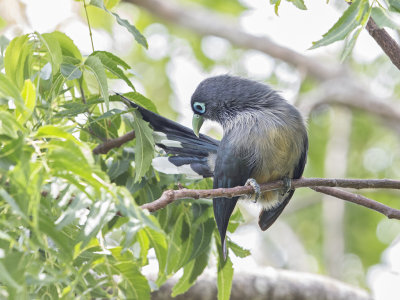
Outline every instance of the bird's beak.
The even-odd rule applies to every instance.
[[[202,125],[204,121],[204,118],[201,116],[197,114],[194,114],[193,117],[192,122],[192,126],[194,134],[198,137],[199,137],[199,132]]]

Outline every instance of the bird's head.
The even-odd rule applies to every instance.
[[[216,121],[222,125],[233,119],[237,114],[253,110],[257,111],[263,109],[274,106],[274,102],[281,101],[276,93],[266,85],[243,78],[227,75],[221,75],[206,79],[199,84],[192,96],[191,101],[191,106],[194,113],[193,120],[193,131],[198,136],[201,126],[206,119]]]

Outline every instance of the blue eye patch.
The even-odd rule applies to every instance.
[[[193,105],[193,107],[194,111],[200,114],[204,114],[206,110],[205,105],[204,103],[199,102],[195,102]]]

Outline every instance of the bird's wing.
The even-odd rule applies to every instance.
[[[191,176],[199,175],[203,177],[212,177],[214,163],[219,144],[219,141],[202,134],[198,138],[191,129],[178,123],[163,117],[131,101],[122,95],[118,94],[125,103],[130,106],[138,109],[145,121],[149,122],[154,131],[153,135],[155,140],[156,145],[165,150],[166,154],[170,154],[173,156],[162,157],[158,157],[153,160],[153,167],[158,171],[170,174],[185,174]]]
[[[235,153],[234,145],[230,144],[227,138],[225,136],[221,142],[217,155],[214,172],[213,188],[227,188],[244,185],[250,175],[253,167],[246,163],[245,159],[242,157],[238,157]],[[223,197],[213,198],[214,215],[220,235],[224,257],[226,257],[226,251],[227,253],[225,237],[230,217],[239,197],[227,198]]]
[[[290,190],[287,194],[283,200],[276,206],[272,208],[268,209],[264,209],[260,212],[258,225],[264,231],[268,229],[276,220],[282,212],[294,194],[294,190]],[[301,154],[298,162],[294,169],[293,178],[296,179],[301,178],[304,170],[307,158],[308,146],[308,138],[306,134],[304,137],[304,148]]]

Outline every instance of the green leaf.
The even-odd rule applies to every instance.
[[[90,0],[90,4],[102,9],[113,15],[116,19],[118,24],[119,24],[127,29],[134,37],[136,41],[147,49],[148,47],[147,41],[146,39],[135,26],[129,23],[126,19],[122,19],[118,14],[111,12],[104,6],[103,0]]]
[[[361,33],[364,27],[361,26],[357,29],[356,29],[350,37],[346,39],[345,44],[343,51],[341,55],[341,62],[342,62],[349,56],[353,49],[360,33]]]
[[[221,244],[220,246],[219,244],[218,251],[218,267],[217,265],[218,273],[217,277],[218,291],[218,300],[229,300],[231,291],[233,276],[233,265],[229,257],[228,257],[224,261]]]
[[[389,9],[396,12],[400,13],[400,1],[398,0],[389,0]]]
[[[191,255],[189,260],[191,260],[197,257],[203,253],[209,246],[211,242],[212,234],[214,230],[215,226],[215,222],[213,218],[209,218],[206,222],[201,222],[195,230],[195,235],[193,243],[193,251]]]
[[[278,17],[279,13],[278,15],[278,9],[281,2],[281,0],[270,0],[270,2],[273,6],[274,4],[274,9],[275,13]]]
[[[118,269],[120,276],[121,274],[124,280],[120,283],[120,287],[122,287],[125,292],[125,299],[134,299],[141,300],[150,299],[150,288],[147,280],[140,272],[137,264],[133,262],[133,257],[131,253],[126,251],[122,254],[122,247],[117,247],[110,250],[117,262],[112,266]]]
[[[4,60],[4,64],[7,77],[16,84],[17,88],[21,89],[23,85],[25,79],[29,78],[29,73],[28,75],[24,67],[29,66],[29,61],[32,53],[28,35],[24,35],[15,38],[11,41],[6,50]]]
[[[228,223],[228,228],[227,230],[232,233],[234,232],[241,223],[243,223],[244,219],[241,213],[240,209],[236,209],[230,218],[229,225]]]
[[[198,276],[202,274],[208,263],[209,257],[209,247],[208,250],[203,253],[196,259],[189,262],[184,268],[184,272],[182,276],[176,284],[172,289],[172,293],[171,296],[174,297],[187,291],[195,282]]]
[[[91,70],[94,75],[95,76],[100,88],[101,93],[104,99],[107,109],[108,111],[109,107],[109,103],[108,88],[107,79],[104,67],[99,58],[93,56],[89,56],[86,60],[85,62],[85,66],[86,66]]]
[[[227,242],[227,247],[231,249],[236,256],[242,258],[249,256],[252,253],[247,249],[245,249],[240,246],[237,244],[229,240]]]
[[[302,10],[307,10],[307,6],[306,8],[305,4],[303,0],[287,0],[287,1],[292,3],[293,4],[298,8]]]
[[[339,19],[329,31],[325,34],[324,34],[322,39],[313,43],[313,46],[309,49],[313,49],[330,44],[337,41],[342,40],[352,31],[358,26],[360,25],[365,15],[369,9],[369,5],[368,0],[357,0],[351,4]]]
[[[107,9],[111,9],[117,5],[120,1],[121,0],[104,0],[104,4]]]
[[[17,86],[6,76],[2,73],[0,71],[0,93],[6,96],[12,97],[16,106],[22,106],[24,101]]]
[[[372,18],[373,18],[376,23],[380,28],[387,27],[395,30],[399,30],[399,26],[392,18],[392,17],[388,11],[380,7],[373,7],[371,13]]]
[[[51,78],[52,72],[52,66],[50,62],[47,62],[40,71],[40,78],[44,80],[49,80]]]
[[[62,54],[62,55],[67,56],[73,57],[79,60],[80,61],[82,61],[82,56],[79,50],[70,38],[66,35],[65,34],[58,31],[55,31],[50,34],[53,38],[57,39],[58,42],[61,48]]]
[[[18,292],[22,291],[23,287],[18,283],[8,271],[5,267],[3,263],[0,260],[0,278],[3,283],[7,286],[14,288]]]
[[[62,63],[61,66],[60,71],[62,75],[63,75],[65,79],[70,80],[81,78],[82,74],[82,72],[79,67],[72,64],[64,63]]]
[[[143,121],[143,120],[139,112],[134,111],[134,116],[135,114],[133,125],[135,132],[136,137],[135,154],[135,182],[140,182],[142,178],[149,169],[151,165],[152,161],[154,157],[154,148],[155,146],[152,131],[147,122]]]
[[[55,223],[48,215],[43,212],[40,212],[39,225],[40,231],[44,233],[50,237],[54,243],[58,246],[61,251],[59,253],[60,256],[64,256],[64,259],[72,259],[73,253],[74,241],[65,232],[61,230],[57,230]]]
[[[0,54],[3,55],[6,48],[10,42],[10,40],[8,40],[5,36],[1,35],[0,38]]]
[[[7,191],[2,188],[0,188],[0,197],[9,204],[15,214],[19,216],[24,220],[27,222],[29,221],[28,217],[27,217],[13,197],[7,193]]]
[[[118,78],[124,80],[127,84],[129,86],[134,90],[136,89],[134,87],[128,78],[124,73],[119,67],[120,66],[124,68],[124,69],[128,69],[130,68],[128,64],[118,57],[109,52],[103,51],[96,51],[91,54],[91,56],[95,56],[99,58],[101,61],[104,67]]]
[[[151,247],[154,248],[156,255],[159,267],[159,278],[158,280],[166,275],[164,271],[167,261],[167,247],[168,247],[166,238],[165,237],[164,233],[160,232],[146,226],[143,230],[146,234],[149,240],[150,244]]]
[[[53,34],[49,33],[42,34],[36,33],[39,37],[41,41],[47,49],[48,52],[50,57],[50,62],[51,60],[53,74],[57,73],[60,67],[62,60],[62,51],[59,43],[57,39],[53,37]]]
[[[0,135],[4,135],[9,136],[9,137],[14,139],[18,138],[17,130],[23,131],[23,127],[16,121],[15,117],[8,112],[6,111],[0,111]],[[2,155],[0,155],[0,158],[5,153],[2,148]]]
[[[111,180],[113,180],[119,176],[124,173],[129,169],[130,165],[130,161],[128,160],[114,160],[110,166],[109,167],[107,172]]]
[[[113,217],[114,215],[110,212],[110,208],[112,204],[111,198],[104,200],[98,200],[90,207],[90,211],[85,224],[81,233],[79,240],[84,240],[82,245],[86,245],[90,240],[98,234],[102,227],[106,225]]]
[[[17,106],[16,111],[16,117],[17,121],[21,124],[23,124],[29,119],[33,112],[36,102],[36,89],[32,82],[30,80],[26,80],[23,87],[21,94],[22,98],[23,98],[24,104],[23,106]]]
[[[47,137],[48,138],[57,138],[62,139],[69,140],[79,145],[82,145],[80,141],[76,139],[73,135],[65,131],[62,127],[58,127],[53,125],[46,125],[41,127],[40,127],[36,134],[36,137],[39,138]]]
[[[125,97],[139,105],[147,109],[156,113],[158,113],[156,107],[152,101],[141,94],[137,92],[129,92],[122,95]],[[112,101],[122,101],[121,97],[118,95],[115,95],[111,96]]]
[[[148,48],[148,44],[146,39],[134,25],[132,25],[125,19],[120,18],[118,14],[114,13],[111,14],[115,16],[118,23],[119,24],[127,29],[134,37],[136,41],[147,49]]]

